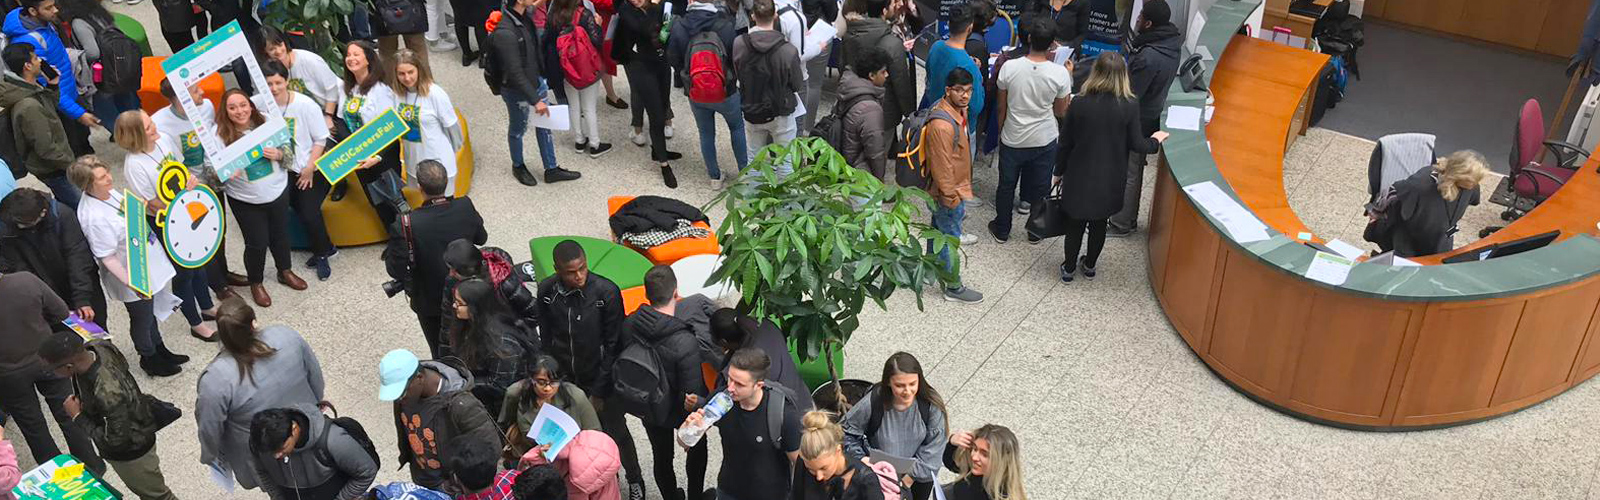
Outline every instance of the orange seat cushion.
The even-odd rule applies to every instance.
[[[710,236],[704,239],[696,238],[682,238],[648,249],[640,249],[624,244],[645,256],[652,264],[669,265],[685,257],[704,254],[720,254],[720,244],[714,228],[704,222],[694,222],[694,226],[704,228],[711,232]],[[614,196],[607,199],[608,209],[608,215],[613,215],[622,207],[633,200],[635,196]],[[618,237],[613,234],[613,241]]]
[[[141,104],[141,109],[151,114],[167,106],[169,102],[160,92],[162,82],[167,76],[160,65],[167,57],[144,57],[141,62],[142,66],[142,76],[140,89],[136,92]],[[224,83],[220,74],[214,73],[201,80],[200,85],[202,94],[216,104],[220,102],[224,89]],[[101,117],[102,120],[115,120],[116,117]]]
[[[647,303],[647,300],[644,286],[640,285],[622,290],[621,293],[624,305],[624,314],[631,314],[636,310]]]

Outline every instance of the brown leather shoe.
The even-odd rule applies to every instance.
[[[214,293],[218,302],[219,302],[233,298],[239,298],[238,294],[229,286],[225,286],[220,289],[215,291]]]
[[[272,302],[271,298],[263,284],[252,284],[250,287],[252,297],[256,305],[260,307],[270,307]]]
[[[246,286],[251,285],[247,276],[228,271],[225,278],[227,285],[232,286]]]
[[[279,283],[297,291],[307,290],[308,286],[306,282],[295,274],[292,270],[284,270],[279,272],[278,277]]]

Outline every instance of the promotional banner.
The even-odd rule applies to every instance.
[[[221,246],[225,231],[221,203],[217,195],[207,186],[200,185],[193,189],[182,191],[169,205],[163,218],[166,250],[174,262],[185,268],[193,269],[202,267],[212,259]]]
[[[286,123],[276,102],[271,96],[257,61],[237,21],[233,21],[163,61],[162,67],[175,91],[177,103],[189,118],[202,145],[207,158],[215,168],[218,178],[226,180],[253,161],[252,153],[259,155],[262,146],[273,147],[287,143],[290,138]],[[232,144],[224,146],[215,132],[215,124],[206,122],[196,110],[200,103],[194,102],[189,92],[184,90],[198,84],[204,78],[234,64],[237,60],[242,60],[257,94],[250,97],[266,122]],[[224,115],[219,112],[218,117],[225,120]]]
[[[408,132],[410,128],[392,107],[357,130],[318,159],[316,167],[331,184],[337,183],[352,172],[361,161],[374,156]]]
[[[152,295],[148,265],[148,247],[150,243],[149,232],[146,220],[145,203],[130,191],[124,190],[123,210],[126,226],[127,269],[130,287],[136,291],[147,296]]]
[[[122,495],[86,469],[85,465],[69,454],[62,454],[24,474],[16,486],[11,489],[10,493],[21,500],[119,500]]]
[[[1110,51],[1120,51],[1125,31],[1120,13],[1119,0],[1091,0],[1089,12],[1088,32],[1082,44],[1081,50],[1083,57],[1092,58],[1103,52]]]

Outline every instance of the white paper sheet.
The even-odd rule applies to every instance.
[[[1304,275],[1308,278],[1332,285],[1340,285],[1345,282],[1354,262],[1341,256],[1318,251]]]
[[[1168,116],[1166,122],[1166,127],[1170,129],[1193,130],[1199,130],[1202,116],[1202,112],[1201,108],[1182,106],[1170,106],[1168,110]]]
[[[1237,243],[1248,243],[1268,239],[1270,236],[1265,225],[1240,203],[1229,196],[1210,180],[1183,187],[1184,189],[1207,214],[1222,224]]]
[[[1054,52],[1052,57],[1052,61],[1057,64],[1064,64],[1071,59],[1074,52],[1073,47],[1064,45],[1057,48]]]
[[[541,115],[536,112],[530,114],[529,125],[532,127],[563,131],[570,129],[571,123],[568,105],[548,105],[549,115]]]
[[[1313,234],[1309,232],[1299,232],[1296,239],[1303,241],[1308,241],[1313,238]]]
[[[541,445],[549,444],[550,448],[545,453],[545,458],[553,462],[561,450],[582,430],[572,417],[551,404],[544,404],[531,425],[527,437]]]
[[[819,19],[807,31],[805,37],[805,44],[812,46],[807,48],[806,52],[820,53],[823,45],[832,42],[835,37],[838,33],[838,29],[824,19]]]
[[[805,108],[803,96],[796,92],[796,107],[794,111],[790,116],[791,119],[795,119],[797,120],[802,117],[807,113],[807,109]]]
[[[1396,267],[1413,267],[1420,266],[1420,264],[1414,261],[1397,256],[1393,257],[1393,261],[1392,265]]]
[[[1204,118],[1205,122],[1209,123],[1213,118],[1214,112],[1216,111],[1216,107],[1207,105],[1205,109],[1204,114]]]
[[[231,495],[235,490],[235,481],[232,471],[221,468],[216,465],[211,465],[207,467],[211,481],[226,493]]]
[[[1327,247],[1333,250],[1340,256],[1353,260],[1365,253],[1363,250],[1355,246],[1337,239],[1334,239],[1327,242]]]

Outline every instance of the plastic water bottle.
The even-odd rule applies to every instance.
[[[727,392],[719,392],[703,407],[704,417],[700,425],[686,425],[678,431],[678,438],[686,447],[693,447],[702,439],[707,430],[723,417],[732,406],[733,402]]]

